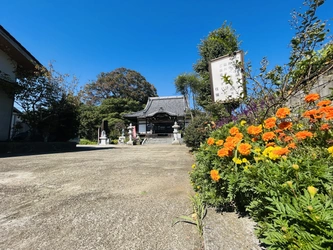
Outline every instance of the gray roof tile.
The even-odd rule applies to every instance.
[[[147,104],[144,110],[139,111],[134,113],[124,115],[124,117],[130,118],[131,117],[149,117],[153,116],[158,113],[166,113],[173,116],[184,116],[186,111],[186,105],[184,96],[167,96],[165,97],[149,97]]]

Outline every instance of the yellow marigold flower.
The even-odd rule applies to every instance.
[[[276,154],[272,151],[273,152],[270,152],[268,156],[271,160],[275,160],[281,157],[280,155]]]
[[[332,146],[327,149],[330,154],[332,154],[333,157],[333,146]]]
[[[249,126],[247,130],[248,134],[252,135],[256,135],[255,136],[260,134],[262,131],[262,127],[261,125],[257,126],[252,125],[250,126]]]
[[[240,123],[241,126],[244,126],[246,123],[245,119],[244,121],[243,119]]]
[[[292,188],[293,181],[292,183],[292,181],[288,181],[286,182],[289,187]]]
[[[215,182],[219,181],[220,177],[218,170],[212,170],[210,171],[210,175],[212,179],[212,180],[217,181]]]
[[[267,132],[262,135],[262,139],[265,141],[269,141],[274,139],[276,136],[274,132]]]
[[[222,146],[224,142],[223,140],[218,140],[218,142],[217,140],[215,144],[218,146]]]
[[[213,145],[215,143],[215,139],[210,137],[209,137],[207,141],[208,146],[209,145]]]
[[[290,109],[285,107],[281,108],[279,108],[276,113],[276,117],[280,118],[281,119],[285,118],[286,116],[290,114]]]
[[[259,154],[261,151],[261,149],[259,148],[255,148],[254,151],[255,152]]]
[[[254,160],[257,162],[265,160],[261,157],[254,157]]]
[[[192,166],[192,168],[193,170],[196,166],[194,163]]]
[[[293,164],[292,167],[294,170],[299,170],[299,165],[295,164]]]
[[[263,156],[268,157],[270,152],[275,148],[271,146],[270,146],[266,148],[265,148],[262,154]]]
[[[242,164],[242,160],[236,157],[235,157],[232,159],[234,163],[238,164]]]
[[[314,198],[315,195],[318,191],[318,189],[312,186],[308,186],[308,188],[307,189],[312,199],[313,198]]]
[[[232,136],[238,133],[239,133],[239,129],[236,127],[232,127],[229,131],[230,135],[232,135]]]
[[[308,103],[313,102],[319,99],[320,99],[320,95],[316,93],[311,93],[313,94],[307,94],[309,95],[305,96],[304,100]]]
[[[248,160],[245,158],[243,158],[242,161],[242,163],[248,163]]]
[[[250,144],[246,143],[241,143],[238,147],[238,152],[243,155],[249,155],[251,151],[250,151],[252,147]]]

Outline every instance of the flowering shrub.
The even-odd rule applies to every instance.
[[[232,207],[240,211],[249,213],[258,224],[257,232],[262,242],[272,249],[329,249],[333,248],[333,147],[333,107],[328,99],[320,101],[319,94],[310,94],[305,97],[305,111],[298,115],[294,114],[286,107],[279,108],[274,116],[267,119],[261,124],[246,124],[243,120],[237,123],[230,123],[212,132],[206,143],[201,146],[196,155],[197,164],[190,174],[195,191],[199,192],[208,204],[225,207]]]

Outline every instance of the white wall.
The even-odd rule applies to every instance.
[[[13,98],[9,97],[4,91],[0,89],[0,141],[4,141],[8,139],[11,127],[11,121],[13,105]],[[0,78],[2,78],[6,80],[7,81],[14,82],[15,80],[15,76],[16,62],[12,61],[10,58],[4,51],[0,50]]]

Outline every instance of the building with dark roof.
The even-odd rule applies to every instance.
[[[124,117],[131,121],[136,127],[138,134],[153,134],[162,135],[174,133],[172,127],[176,121],[183,129],[190,121],[189,117],[187,105],[184,96],[168,96],[166,97],[149,97],[146,107],[143,110],[129,114],[124,115]]]
[[[17,69],[34,72],[36,65],[41,65],[36,58],[31,55],[13,36],[0,25],[0,141],[4,141],[8,140],[10,136],[12,115],[13,111],[14,97],[13,91],[10,90],[15,86],[16,78],[16,73]]]

